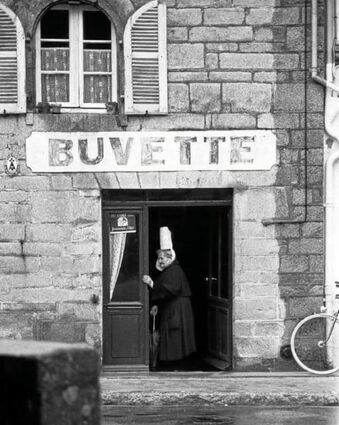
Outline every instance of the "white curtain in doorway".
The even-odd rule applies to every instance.
[[[115,233],[110,235],[110,262],[111,267],[110,290],[110,299],[111,301],[114,291],[115,287],[119,274],[125,249],[126,241],[126,233]]]

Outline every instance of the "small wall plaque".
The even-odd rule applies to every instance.
[[[19,164],[17,160],[11,155],[5,160],[5,164],[4,165],[6,174],[7,174],[12,177],[18,174],[19,172]]]

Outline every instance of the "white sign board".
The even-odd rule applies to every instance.
[[[26,153],[27,165],[34,172],[92,172],[167,171],[208,170],[269,170],[276,162],[276,137],[273,132],[264,130],[242,130],[237,131],[191,131],[169,132],[34,132],[26,141]]]

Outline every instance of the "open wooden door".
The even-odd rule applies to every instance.
[[[178,259],[188,277],[192,291],[192,301],[196,325],[197,353],[192,359],[198,370],[205,370],[206,362],[221,370],[232,368],[231,296],[232,288],[232,255],[231,230],[232,192],[228,190],[177,190],[111,190],[103,191],[103,364],[105,370],[149,372],[149,292],[147,286],[142,283],[142,274],[155,275],[155,253],[159,246],[158,234],[160,226],[167,226],[171,229],[174,246]]]
[[[103,310],[103,361],[104,369],[137,371],[148,370],[148,357],[149,357],[147,340],[148,318],[148,304],[147,287],[142,283],[142,275],[146,272],[144,267],[147,262],[146,254],[148,241],[145,230],[145,208],[111,208],[103,206],[103,245],[105,254],[103,259],[104,275]]]
[[[208,274],[205,278],[207,289],[207,356],[204,361],[221,370],[226,370],[232,367],[231,357],[232,350],[231,343],[231,325],[232,321],[231,310],[231,261],[232,257],[231,252],[231,208],[219,207],[210,210],[210,224],[208,258]]]

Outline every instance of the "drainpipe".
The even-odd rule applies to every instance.
[[[334,279],[332,268],[336,261],[333,257],[333,247],[331,247],[333,235],[334,213],[334,198],[333,200],[334,186],[333,182],[334,180],[334,165],[339,159],[339,150],[335,150],[328,158],[325,167],[325,197],[326,201],[324,205],[325,209],[324,232],[325,253],[324,270],[325,281],[323,294],[324,300],[324,305],[328,304],[326,301],[332,302],[336,299],[335,282],[335,277]]]
[[[329,89],[339,93],[339,86],[323,78],[318,75],[318,62],[317,57],[318,35],[318,17],[317,10],[318,0],[312,0],[312,6],[311,11],[312,15],[311,24],[312,31],[311,56],[311,75],[313,80],[318,83]],[[328,135],[336,140],[338,139],[338,135],[331,126],[329,114],[329,108],[325,104],[325,130],[328,134]],[[327,12],[327,40],[331,40],[333,43],[332,29],[331,20],[330,5],[328,5]],[[333,68],[333,62],[334,60],[332,51],[328,48],[327,55],[327,67]],[[326,97],[331,96],[328,92]],[[336,11],[338,7],[336,3]]]
[[[312,0],[312,19],[311,23],[312,29],[312,54],[311,75],[313,80],[322,85],[334,91],[339,92],[339,86],[317,75],[318,71],[317,51],[318,39],[318,33],[317,29],[318,23],[317,6],[318,0]],[[330,15],[328,10],[328,16],[327,23],[329,23],[329,17]]]
[[[333,254],[332,240],[333,236],[334,212],[334,165],[339,159],[339,150],[336,150],[330,154],[325,164],[323,192],[324,200],[324,254],[325,258],[324,265],[324,274],[323,301],[324,305],[329,304],[332,311],[332,304],[335,299],[335,288],[333,272],[332,268],[335,263],[332,258]],[[317,32],[318,21],[317,8],[318,4],[318,0],[312,0],[312,46],[312,59],[311,76],[314,81],[326,87],[326,94],[324,118],[325,132],[337,142],[339,134],[335,129],[332,123],[336,117],[335,112],[339,113],[339,98],[333,98],[331,91],[339,93],[339,86],[317,75],[318,69],[317,53],[318,39],[318,30]],[[326,27],[327,31],[326,74],[327,77],[333,78],[333,70],[335,58],[333,54],[332,44],[335,39],[332,18],[334,14],[337,20],[338,3],[336,0],[335,5],[335,10],[330,9],[334,7],[333,2],[328,2],[327,7]]]

